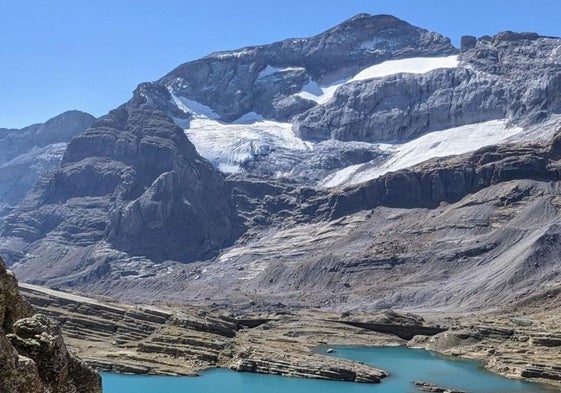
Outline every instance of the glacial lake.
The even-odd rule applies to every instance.
[[[337,347],[336,356],[352,359],[372,364],[389,372],[390,376],[379,384],[366,384],[287,377],[262,374],[240,373],[224,369],[215,369],[209,370],[199,377],[136,376],[102,373],[104,393],[251,393],[255,392],[280,393],[333,393],[337,392],[354,393],[410,393],[421,392],[411,383],[416,380],[431,382],[441,387],[461,389],[471,393],[550,393],[558,390],[550,390],[537,384],[507,379],[482,370],[478,362],[466,360],[451,360],[431,352],[403,347],[379,347],[375,348],[353,347]]]

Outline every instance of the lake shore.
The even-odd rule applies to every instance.
[[[319,310],[301,310],[234,314],[202,307],[125,305],[106,299],[96,299],[22,283],[20,290],[38,311],[56,319],[61,323],[68,347],[88,363],[104,371],[139,374],[196,375],[207,369],[221,367],[241,371],[313,378],[362,382],[380,382],[388,373],[375,367],[349,360],[330,357],[318,349],[328,346],[387,346],[406,345],[428,349],[447,355],[480,360],[488,370],[509,377],[561,387],[560,321],[551,313],[524,315],[510,312],[462,315],[425,314],[424,318],[414,314],[393,312],[367,313],[338,313]]]

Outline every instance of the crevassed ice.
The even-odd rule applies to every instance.
[[[200,154],[211,162],[224,173],[233,173],[240,170],[240,165],[256,156],[268,154],[272,150],[276,148],[282,148],[294,150],[306,150],[311,149],[311,144],[303,141],[295,136],[292,131],[292,124],[263,120],[245,124],[225,124],[214,120],[202,118],[196,118],[190,121],[190,128],[185,131],[188,137],[195,146]]]
[[[304,141],[294,135],[292,131],[292,124],[265,120],[258,113],[250,112],[242,116],[233,123],[229,124],[218,121],[219,116],[209,107],[195,101],[176,96],[170,91],[172,99],[179,109],[193,116],[189,123],[189,128],[185,129],[185,133],[196,148],[199,154],[210,161],[220,170],[225,173],[234,173],[239,171],[244,163],[256,156],[267,154],[275,148],[282,148],[294,150],[307,150],[312,148],[312,144]],[[175,119],[177,124],[186,128],[187,124],[183,124],[183,120]]]
[[[301,91],[294,95],[314,101],[320,104],[328,102],[333,96],[336,90],[341,86],[348,83],[375,78],[383,77],[401,73],[413,73],[420,74],[429,72],[436,69],[447,68],[455,68],[459,65],[458,55],[443,57],[423,57],[391,60],[374,65],[363,70],[350,79],[338,81],[328,85],[318,85],[315,81],[311,81],[303,87]]]
[[[506,142],[524,131],[521,127],[507,127],[507,120],[493,120],[429,133],[411,141],[401,144],[379,144],[381,149],[392,153],[389,159],[380,165],[364,164],[349,166],[326,177],[319,185],[327,188],[357,184],[379,177],[387,173],[410,167],[433,158],[461,154],[476,150],[482,147]]]

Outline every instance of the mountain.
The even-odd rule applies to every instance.
[[[71,138],[83,132],[94,122],[95,118],[87,113],[76,111],[68,111],[51,119],[44,123],[31,125],[22,129],[0,129],[0,215],[4,215],[20,202],[33,186],[41,175],[57,167],[61,161],[67,144]]]
[[[561,285],[558,200],[560,152],[561,39],[529,33],[502,32],[492,37],[463,37],[461,49],[454,48],[449,39],[390,16],[362,14],[316,36],[213,54],[180,66],[159,80],[140,84],[129,101],[95,122],[87,131],[69,141],[59,168],[44,175],[5,221],[0,238],[0,250],[23,281],[59,287],[72,287],[120,298],[224,305],[228,307],[314,307],[374,309],[485,309],[537,296]]]

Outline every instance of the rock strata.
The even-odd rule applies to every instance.
[[[183,375],[195,375],[203,369],[220,366],[243,372],[252,372],[311,378],[363,382],[380,382],[388,373],[374,367],[345,359],[328,357],[313,349],[318,345],[328,341],[335,344],[377,345],[405,343],[399,337],[389,334],[382,334],[350,326],[342,326],[319,316],[308,314],[250,314],[234,316],[211,309],[190,307],[174,307],[134,306],[85,297],[22,283],[22,290],[28,300],[37,308],[61,324],[67,341],[88,363],[104,370],[119,372]]]
[[[408,345],[415,346],[420,346],[450,355],[479,359],[484,361],[488,369],[510,377],[527,379],[550,384],[559,384],[561,380],[561,366],[558,354],[559,322],[556,316],[549,316],[546,321],[542,315],[536,315],[537,320],[541,320],[539,327],[521,327],[505,316],[495,316],[491,315],[475,320],[465,318],[463,322],[452,325],[447,331],[428,338],[417,336]]]
[[[101,393],[101,379],[99,375],[69,352],[66,347],[59,327],[44,316],[39,314],[33,315],[31,307],[19,294],[16,280],[12,274],[5,269],[4,262],[0,261],[0,391],[7,393]]]
[[[294,95],[310,82],[328,83],[351,76],[366,67],[391,59],[421,56],[442,56],[457,53],[449,39],[439,34],[413,26],[393,16],[360,14],[327,31],[309,38],[291,39],[266,45],[215,53],[198,60],[181,65],[157,82],[165,86],[177,96],[201,103],[213,109],[222,121],[230,122],[249,112],[255,112],[266,118],[287,121],[297,114],[318,105],[314,102]]]
[[[425,392],[446,393],[468,393],[464,391],[456,389],[450,389],[441,387],[429,382],[420,381],[416,381],[415,380],[414,385],[418,387],[418,389]]]

